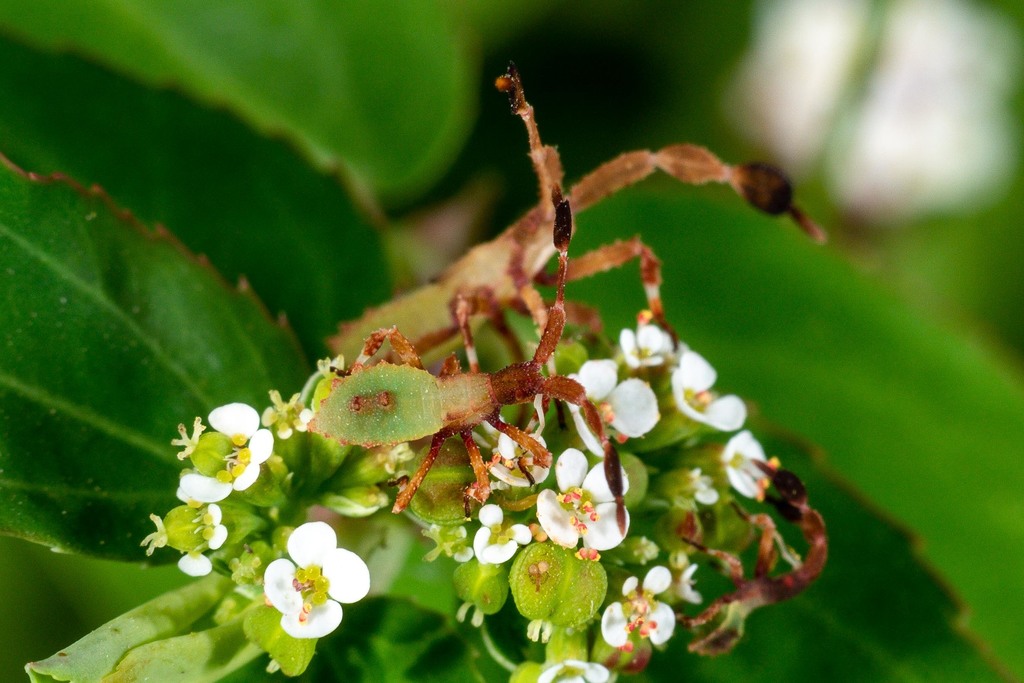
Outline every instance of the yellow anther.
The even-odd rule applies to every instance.
[[[226,470],[222,470],[217,473],[215,478],[221,483],[232,483],[233,479],[232,473]]]
[[[239,448],[243,446],[248,442],[248,438],[243,434],[236,434],[231,437],[232,444]]]

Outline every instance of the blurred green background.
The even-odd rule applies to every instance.
[[[1018,581],[1024,574],[1024,374],[1022,164],[1024,9],[1020,2],[797,0],[758,3],[602,2],[443,3],[239,2],[111,2],[0,2],[0,151],[30,171],[64,171],[86,183],[98,183],[147,223],[161,222],[232,280],[245,273],[272,312],[286,310],[309,358],[324,354],[317,340],[389,291],[434,274],[472,242],[494,234],[536,201],[523,130],[491,83],[511,58],[518,64],[546,142],[558,145],[569,181],[623,151],[688,141],[705,145],[730,162],[764,158],[793,171],[800,204],[830,232],[830,244],[816,249],[791,229],[751,215],[728,190],[683,188],[659,178],[579,217],[578,250],[639,233],[657,249],[666,269],[666,304],[683,337],[719,368],[719,385],[751,399],[765,417],[821,446],[830,469],[919,540],[919,549],[941,581],[964,602],[968,638],[1008,676],[1024,676]],[[60,555],[6,537],[0,540],[0,620],[10,641],[0,654],[0,680],[15,679],[24,663],[50,654],[117,613],[182,580],[173,569],[150,570]],[[609,329],[625,324],[642,301],[634,269],[574,286],[569,295],[603,302]],[[375,245],[345,291],[320,273],[333,265],[323,246],[357,252],[373,242],[381,234],[394,278],[384,282]],[[267,223],[276,231],[267,243],[242,245],[254,225]],[[362,237],[339,244],[333,226],[343,224]],[[890,558],[864,555],[860,562],[884,568]],[[858,671],[839,671],[835,678],[859,680]],[[274,247],[304,256],[280,258]]]

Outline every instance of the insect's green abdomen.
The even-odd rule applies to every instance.
[[[426,371],[407,366],[382,363],[335,381],[331,392],[323,402],[310,426],[312,431],[344,443],[371,446],[399,443],[431,435],[442,429],[444,413],[436,378]]]

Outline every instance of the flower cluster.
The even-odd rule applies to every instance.
[[[775,537],[758,545],[760,554],[775,550],[792,566],[801,561],[763,519],[743,512],[741,502],[764,500],[777,464],[744,425],[748,414],[742,399],[715,392],[716,372],[706,360],[641,314],[636,329],[622,330],[616,349],[580,344],[556,356],[557,372],[578,382],[596,410],[537,399],[515,428],[481,424],[462,440],[448,439],[408,507],[433,545],[424,559],[454,570],[454,591],[462,603],[456,617],[476,624],[518,613],[521,638],[543,643],[545,660],[519,663],[513,678],[525,681],[607,681],[615,674],[637,671],[688,622],[687,611],[705,603],[695,576],[700,566],[734,572],[755,531]],[[166,545],[180,552],[179,568],[193,576],[226,573],[253,602],[246,635],[292,676],[302,671],[312,655],[311,643],[341,626],[345,605],[361,600],[370,591],[371,569],[358,555],[338,545],[339,529],[388,506],[394,487],[408,480],[404,465],[427,449],[423,443],[340,444],[320,434],[317,411],[344,371],[342,359],[320,364],[320,372],[286,403],[276,391],[264,412],[238,402],[216,408],[173,441],[187,465],[178,482],[179,505],[163,517],[151,516],[158,529],[144,540],[149,554]],[[775,556],[758,556],[759,566],[775,565]],[[465,466],[467,455],[479,449],[473,470]],[[528,641],[508,650],[531,651]],[[375,401],[392,399],[375,388]],[[490,476],[489,488],[478,484],[482,475]]]

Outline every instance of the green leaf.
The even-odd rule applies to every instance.
[[[268,605],[260,605],[247,615],[243,626],[246,637],[263,651],[267,652],[272,660],[278,664],[285,675],[292,677],[299,675],[306,669],[314,654],[318,638],[295,638],[286,633],[281,626],[282,613]]]
[[[247,292],[233,292],[215,273],[191,257],[164,232],[151,233],[111,207],[100,191],[85,192],[66,182],[33,181],[7,166],[0,166],[0,304],[5,322],[2,334],[4,352],[0,357],[0,497],[0,531],[58,548],[112,558],[142,560],[140,541],[152,528],[147,516],[175,505],[174,491],[181,466],[170,443],[177,423],[188,422],[218,405],[238,400],[262,406],[271,387],[299,387],[307,371],[291,334],[270,322],[263,307]]]
[[[958,626],[960,607],[922,562],[906,534],[881,517],[829,474],[828,468],[810,458],[808,446],[755,423],[751,425],[769,455],[778,456],[785,467],[797,473],[807,487],[810,504],[824,515],[829,538],[828,561],[819,580],[794,600],[757,609],[747,620],[745,634],[732,652],[712,659],[686,652],[687,637],[677,631],[667,652],[654,652],[646,678],[653,681],[668,680],[673,672],[685,670],[689,681],[818,681],[822,680],[907,681],[1000,681],[1002,676]],[[804,547],[794,529],[780,521],[779,529],[798,550]],[[695,576],[698,582],[710,572],[703,557],[695,556],[701,567]]]
[[[471,653],[464,642],[450,627],[443,616],[416,606],[406,600],[377,598],[345,606],[345,615],[341,626],[334,636],[320,643],[307,675],[310,680],[344,680],[349,682],[400,683],[416,681],[482,681],[474,666]]]
[[[218,575],[212,575],[158,597],[112,620],[51,657],[41,661],[28,664],[26,670],[33,681],[89,681],[98,680],[110,673],[129,651],[141,645],[170,638],[184,632],[214,606],[234,584],[229,580]]]
[[[665,195],[625,193],[580,216],[576,254],[639,229],[664,262],[663,292],[668,314],[685,341],[702,354],[718,369],[718,387],[755,402],[768,418],[800,433],[824,447],[834,467],[923,537],[925,555],[949,579],[971,608],[970,626],[1013,668],[1024,672],[1024,623],[1019,618],[1018,601],[1006,599],[1005,584],[993,576],[1024,576],[1024,527],[1019,513],[1024,474],[1019,426],[1024,423],[1024,397],[1018,373],[998,361],[994,353],[916,312],[862,276],[828,250],[810,244],[788,226],[747,212],[684,199],[685,189]],[[610,331],[632,323],[632,315],[645,304],[635,268],[568,285],[568,296],[601,303]]]
[[[174,85],[203,103],[227,108],[262,133],[286,136],[320,169],[345,168],[361,182],[384,194],[405,195],[433,180],[455,156],[467,131],[475,76],[467,46],[441,2],[289,2],[232,0],[215,3],[115,0],[98,4],[84,0],[47,0],[29,4],[11,0],[0,3],[0,27],[33,43],[50,49],[70,47],[152,86]]]
[[[199,107],[173,92],[157,92],[71,56],[50,56],[0,38],[0,92],[0,144],[3,152],[24,168],[39,172],[62,171],[87,184],[97,183],[147,223],[166,225],[192,252],[205,254],[230,282],[244,275],[274,315],[284,311],[310,357],[325,355],[323,339],[336,331],[337,321],[358,316],[368,302],[386,299],[390,287],[379,237],[358,214],[336,179],[314,172],[283,141],[262,139],[229,114]]]

